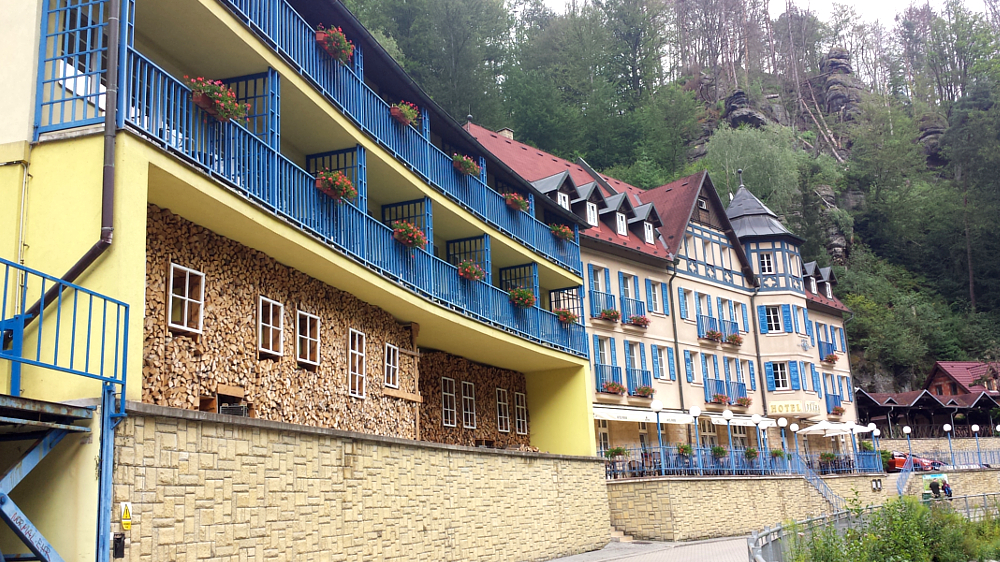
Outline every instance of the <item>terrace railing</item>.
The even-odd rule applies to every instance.
[[[728,382],[728,396],[734,403],[737,398],[747,398],[747,390],[746,383],[734,381]]]
[[[721,331],[724,339],[734,335],[739,335],[740,333],[739,328],[737,322],[726,320],[720,320],[721,327]]]
[[[722,379],[705,378],[704,383],[704,396],[706,403],[713,402],[714,395],[721,395],[730,398],[727,391],[726,381]]]
[[[609,458],[600,450],[600,455],[606,458],[606,475],[608,479],[651,477],[669,475],[734,476],[763,475],[786,475],[799,473],[788,459],[762,455],[754,449],[748,456],[746,448],[734,448],[692,447],[688,453],[677,446],[665,445],[662,449],[657,446],[642,448],[625,448],[625,454]]]
[[[833,408],[842,407],[842,397],[838,395],[834,394],[827,393],[825,398],[827,409],[827,413],[832,413]]]
[[[594,369],[596,386],[597,392],[604,392],[605,388],[604,387],[605,383],[611,383],[622,384],[621,372],[621,368],[617,366],[600,364],[595,364]]]
[[[717,319],[706,315],[697,315],[697,329],[699,338],[705,338],[707,331],[718,331],[719,329]]]
[[[637,395],[637,391],[641,386],[651,387],[651,372],[647,370],[631,368],[627,368],[626,370],[628,385],[628,391],[629,395],[633,396]]]
[[[836,350],[833,344],[828,342],[818,341],[818,347],[819,359],[821,360],[831,354],[834,354]]]
[[[646,316],[646,311],[645,302],[635,299],[623,297],[622,300],[621,321],[623,324],[628,323],[632,317],[639,316]]]
[[[592,317],[599,317],[604,310],[617,310],[615,304],[615,295],[603,292],[591,290],[590,292],[591,314]]]
[[[588,356],[584,327],[578,324],[561,324],[555,314],[537,307],[521,309],[510,302],[507,292],[481,281],[468,281],[460,278],[455,267],[421,249],[409,249],[394,241],[392,230],[350,203],[337,203],[314,188],[314,177],[238,124],[217,122],[191,103],[188,88],[134,50],[129,50],[125,118],[128,124],[182,156],[197,163],[245,197],[367,267],[413,292],[446,307],[524,338],[581,356]]]

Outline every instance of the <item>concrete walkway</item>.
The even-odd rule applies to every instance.
[[[747,538],[742,537],[689,542],[657,542],[639,541],[631,543],[610,542],[604,549],[578,555],[556,559],[550,562],[606,562],[624,560],[631,562],[747,562],[748,558]]]

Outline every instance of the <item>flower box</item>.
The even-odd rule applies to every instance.
[[[350,180],[343,172],[336,170],[332,171],[326,170],[317,174],[315,182],[316,188],[339,203],[345,198],[350,199],[357,196],[357,191]]]
[[[738,334],[731,334],[725,338],[725,343],[730,345],[741,346],[743,342],[743,337]]]
[[[579,318],[577,314],[565,309],[555,309],[553,312],[556,314],[560,322],[564,325],[569,325],[578,322]]]
[[[467,176],[479,176],[481,171],[480,167],[471,157],[462,155],[455,153],[453,156],[453,167],[459,172]]]
[[[748,397],[740,397],[735,400],[735,405],[741,407],[745,407],[743,408],[749,407],[752,403],[752,398]]]
[[[608,381],[603,383],[601,391],[604,393],[622,395],[626,392],[626,388],[621,384],[617,382],[612,381]]]
[[[728,451],[724,448],[720,446],[712,446],[711,449],[711,453],[714,459],[722,459],[728,455]]]
[[[610,448],[604,452],[605,458],[612,459],[616,457],[624,457],[628,456],[628,451],[623,447],[614,447]]]
[[[844,408],[840,406],[837,406],[831,409],[831,415],[837,416],[841,416],[842,415],[846,412],[845,408]]]
[[[530,308],[535,305],[536,299],[534,293],[531,289],[520,287],[509,290],[509,301],[519,308]]]
[[[645,385],[637,387],[634,393],[637,396],[645,398],[648,398],[653,396],[654,391],[652,387]]]
[[[728,405],[729,403],[729,397],[724,394],[713,394],[711,402],[715,404],[719,404]]]
[[[605,309],[600,312],[599,319],[615,322],[619,321],[620,317],[619,311],[615,309]]]
[[[348,40],[340,27],[324,28],[323,24],[319,24],[316,30],[315,35],[316,42],[333,58],[344,64],[348,63],[354,51],[354,45]]]
[[[565,225],[557,224],[553,223],[548,226],[552,235],[561,240],[570,241],[574,239],[574,234],[572,229]]]
[[[192,93],[192,102],[210,115],[223,122],[245,119],[250,108],[249,104],[240,102],[235,92],[231,90],[222,82],[218,80],[212,80],[201,77],[192,79],[187,76],[183,77]]]
[[[459,276],[464,279],[475,281],[484,279],[486,275],[484,270],[477,263],[470,260],[464,260],[459,263],[457,267]]]
[[[837,454],[829,452],[825,452],[820,454],[820,462],[824,464],[831,464],[837,460]]]
[[[744,457],[748,460],[754,460],[758,457],[759,453],[755,448],[747,448],[744,452]]]
[[[515,193],[508,193],[503,196],[508,207],[514,210],[525,212],[529,211],[530,205],[528,200],[519,194]]]
[[[395,104],[390,107],[390,114],[392,118],[404,126],[410,125],[416,122],[419,117],[419,110],[416,105],[405,101],[400,101],[399,103]]]
[[[633,316],[629,319],[628,324],[635,326],[645,328],[649,326],[651,322],[649,318],[645,316]]]
[[[700,339],[716,342],[721,342],[723,338],[722,333],[716,330],[707,330],[703,336],[702,335]]]
[[[679,455],[687,457],[691,455],[693,451],[692,446],[688,444],[679,443],[676,448]]]
[[[838,356],[832,353],[829,354],[823,358],[823,362],[833,365],[834,364],[836,364],[839,358]]]
[[[771,457],[775,459],[781,459],[785,457],[785,453],[783,450],[779,449],[772,449],[770,452]]]
[[[425,247],[427,243],[426,235],[423,231],[413,224],[407,221],[397,221],[392,224],[394,239],[405,246],[410,248]]]

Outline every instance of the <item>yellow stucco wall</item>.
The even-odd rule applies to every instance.
[[[11,142],[24,141],[31,138],[34,112],[34,97],[36,82],[37,60],[42,2],[34,0],[0,0],[0,38],[0,58],[3,62],[3,86],[0,90],[0,145]]]

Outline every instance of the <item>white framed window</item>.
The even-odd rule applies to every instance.
[[[463,427],[467,429],[476,429],[475,387],[473,383],[462,381],[462,397]]]
[[[765,306],[766,316],[766,324],[769,332],[778,332],[782,331],[781,322],[781,311],[779,306]]]
[[[660,283],[654,282],[650,282],[650,292],[648,298],[649,312],[661,312],[660,299]]]
[[[283,355],[283,304],[259,295],[258,318],[258,352],[265,354],[279,357]]]
[[[559,192],[557,194],[557,204],[562,207],[568,210],[570,209],[570,198],[568,194]]]
[[[826,297],[831,299],[833,298],[832,289],[832,284],[828,282],[828,283],[825,284],[825,289]]]
[[[648,447],[648,430],[646,422],[639,422],[639,443],[640,447],[644,452]]]
[[[703,260],[708,264],[714,264],[714,251],[712,243],[709,241],[703,241]]]
[[[748,447],[747,430],[747,426],[731,426],[732,437],[733,441],[731,447],[745,449]]]
[[[814,294],[818,294],[816,279],[814,277],[810,277],[809,279],[810,283],[810,291]]]
[[[507,391],[506,389],[497,388],[496,391],[497,415],[497,426],[499,432],[508,433],[510,432],[510,421]]]
[[[597,355],[597,364],[602,365],[609,365],[610,351],[609,349],[610,345],[610,341],[608,338],[599,336],[597,349],[595,350]]]
[[[759,264],[760,274],[774,274],[773,254],[767,252],[763,252],[759,254]]]
[[[598,226],[599,221],[598,214],[598,207],[596,203],[589,202],[586,204],[587,216],[587,222],[592,226]]]
[[[169,271],[170,282],[168,300],[168,328],[193,333],[201,333],[203,328],[204,294],[204,274],[195,270],[171,263]]]
[[[397,346],[387,343],[385,348],[384,371],[384,383],[387,387],[398,388],[399,356],[399,351]]]
[[[651,348],[653,365],[658,365],[659,367],[661,380],[665,381],[669,381],[669,373],[670,365],[666,364],[664,358],[664,346],[660,345]]]
[[[639,343],[632,342],[625,340],[625,345],[629,353],[627,354],[628,361],[627,368],[632,369],[639,369],[640,360],[639,356],[641,352],[639,347]]]
[[[710,419],[700,418],[698,420],[699,432],[701,440],[701,447],[714,447],[718,444],[715,424]]]
[[[827,329],[826,325],[816,322],[816,336],[819,342],[824,343],[828,343],[825,342],[823,334],[827,333]]]
[[[523,393],[515,392],[515,424],[516,434],[525,435],[528,433],[528,420],[526,402],[526,395]]]
[[[296,322],[296,358],[301,363],[315,366],[320,364],[320,318],[312,314],[297,309]]]
[[[648,244],[653,244],[655,240],[654,233],[654,228],[652,224],[648,222],[643,222],[644,230],[645,242]]]
[[[626,216],[622,213],[616,213],[617,234],[623,236],[627,236],[628,233]]]
[[[448,427],[455,427],[457,414],[456,393],[455,380],[450,378],[443,377],[441,386],[442,390],[442,425]]]
[[[622,280],[621,293],[624,298],[635,298],[633,288],[635,277],[628,274],[623,274]]]
[[[366,348],[366,335],[363,333],[350,328],[349,335],[349,394],[355,397],[364,398],[366,390],[366,366],[365,362]]]
[[[699,198],[697,204],[699,209],[702,210],[708,210],[707,200],[703,198]]]
[[[606,269],[596,266],[593,267],[594,272],[593,279],[593,283],[591,289],[598,292],[609,292],[609,287],[606,287],[605,278],[606,272],[605,274]]]
[[[787,390],[791,388],[786,363],[776,363],[778,362],[772,364],[773,368],[775,387],[776,390]]]
[[[608,425],[607,420],[597,420],[597,428],[598,446],[599,450],[604,451],[608,450],[610,447]]]

